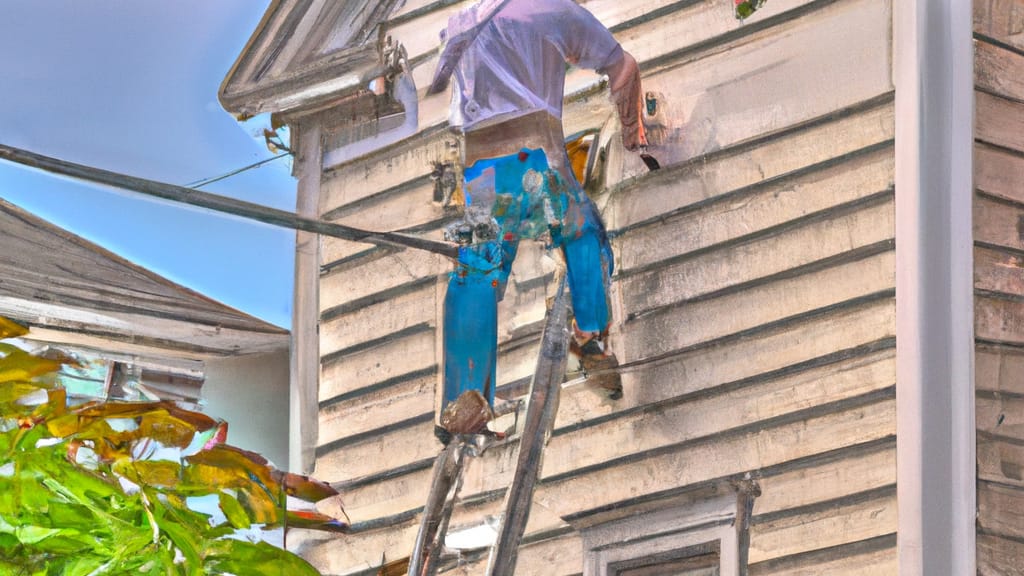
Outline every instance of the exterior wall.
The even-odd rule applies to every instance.
[[[521,574],[579,574],[584,560],[580,534],[569,523],[606,509],[679,496],[727,480],[755,477],[763,490],[753,509],[749,556],[750,574],[892,574],[896,573],[895,356],[892,17],[889,0],[774,0],[743,26],[733,19],[728,1],[704,0],[634,2],[583,1],[642,63],[646,90],[660,92],[669,118],[668,144],[654,150],[665,169],[648,175],[639,160],[622,152],[615,135],[602,134],[604,184],[597,197],[614,238],[618,263],[613,344],[624,365],[625,398],[612,403],[581,385],[565,387],[518,565]],[[409,555],[439,445],[432,435],[439,354],[438,325],[447,264],[438,257],[323,238],[321,247],[320,406],[316,475],[341,487],[356,532],[343,540],[288,536],[326,574],[374,574],[383,554],[390,560]],[[444,128],[448,100],[443,95],[420,101],[418,134],[377,152],[324,168],[319,212],[324,219],[387,230],[403,228],[437,238],[445,213],[432,199],[431,162],[452,158],[454,139]],[[499,396],[511,399],[523,391],[537,354],[545,297],[552,287],[553,268],[537,246],[523,246],[501,311]],[[471,462],[452,523],[454,528],[499,513],[517,447],[514,440]],[[408,48],[418,87],[425,86],[436,62],[436,34],[457,4],[409,0],[386,29]],[[612,110],[592,73],[573,73],[568,82],[566,133],[603,126]],[[452,574],[479,574],[487,557],[468,553]]]
[[[1024,238],[1020,229],[1024,216],[1024,3],[1020,0],[975,0],[976,94],[975,196],[974,200],[976,351],[976,414],[978,442],[978,573],[986,575],[1024,575],[1024,527],[1019,520],[1024,512],[1024,452],[1021,447],[1024,440],[1024,333],[1021,329],[1024,312],[1024,278],[1021,271],[1024,254]]]
[[[229,423],[228,439],[232,445],[256,452],[268,459],[278,468],[287,469],[289,460],[288,438],[289,430],[289,351],[284,349],[277,352],[206,361],[206,381],[203,386],[204,412]]]

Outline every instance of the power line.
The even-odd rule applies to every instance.
[[[199,188],[208,184],[220,181],[252,169],[256,168],[273,161],[290,155],[290,152],[284,152],[279,155],[264,159],[257,162],[218,176],[198,180],[184,185],[187,188]]]

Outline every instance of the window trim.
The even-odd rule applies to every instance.
[[[645,560],[660,556],[666,559],[678,559],[702,555],[717,551],[719,556],[719,575],[724,576],[745,576],[749,544],[749,520],[754,500],[761,493],[757,482],[749,479],[738,482],[721,482],[679,495],[623,506],[574,519],[572,523],[581,533],[584,559],[583,576],[616,576],[621,570],[644,566]]]

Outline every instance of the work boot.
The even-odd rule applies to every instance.
[[[504,434],[492,431],[487,428],[487,424],[494,418],[493,412],[486,399],[477,390],[468,390],[462,394],[454,401],[448,404],[443,411],[440,420],[440,425],[435,426],[434,434],[442,444],[447,445],[454,435],[481,435],[499,440],[504,438]]]
[[[617,358],[607,345],[608,337],[607,330],[600,332],[582,332],[573,320],[573,339],[570,345],[570,351],[579,358],[581,366],[588,384],[606,391],[610,399],[617,400],[622,397],[622,387]]]

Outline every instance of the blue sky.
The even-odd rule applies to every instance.
[[[0,0],[0,143],[132,175],[179,184],[219,175],[272,155],[219,106],[217,95],[219,85],[260,19],[270,0]],[[231,306],[281,326],[290,327],[294,232],[84,184],[0,162],[0,197],[165,276]],[[284,161],[277,161],[202,189],[286,210],[294,210],[295,184]]]

